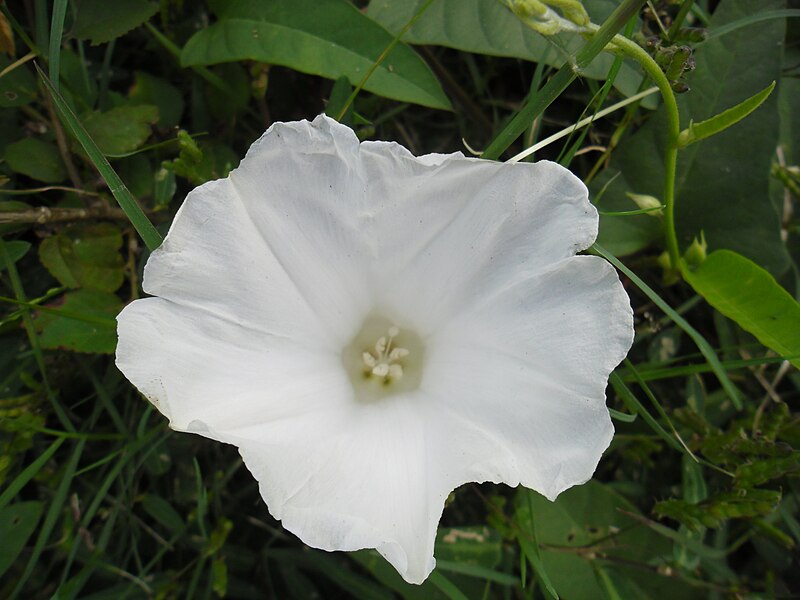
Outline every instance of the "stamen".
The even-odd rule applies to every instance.
[[[404,374],[403,366],[397,362],[409,355],[409,350],[401,347],[392,347],[393,340],[401,333],[397,326],[392,325],[388,329],[388,336],[381,336],[374,345],[374,352],[362,351],[362,358],[365,373],[383,379],[387,382],[400,379]]]
[[[373,355],[368,352],[364,352],[362,355],[363,360],[365,365],[373,369],[377,364],[377,360]]]
[[[406,348],[396,347],[389,354],[389,360],[397,360],[404,357],[408,356],[409,352]]]

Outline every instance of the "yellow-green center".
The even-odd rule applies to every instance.
[[[372,315],[367,318],[359,331],[342,353],[343,364],[350,377],[357,399],[361,401],[373,401],[394,394],[411,391],[419,386],[422,374],[423,343],[417,334],[381,316]]]

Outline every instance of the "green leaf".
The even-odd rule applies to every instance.
[[[88,134],[92,137],[102,153],[106,155],[120,155],[128,153],[140,147],[151,136],[151,126],[159,120],[159,112],[157,107],[152,105],[134,105],[117,107],[105,112],[93,112],[84,118],[83,124]]]
[[[129,98],[134,105],[155,105],[158,110],[158,126],[162,128],[170,128],[178,126],[184,110],[185,103],[179,90],[169,82],[143,71],[136,71],[134,84],[129,93]]]
[[[393,36],[346,0],[274,0],[268,3],[255,0],[217,0],[211,3],[219,19],[216,23],[196,33],[186,44],[180,57],[183,66],[206,65],[241,60],[255,60],[289,67],[302,72],[334,79],[345,76],[356,86],[393,40]],[[364,86],[366,90],[386,97],[440,109],[450,109],[450,103],[430,69],[415,52],[402,43],[393,49]]]
[[[769,86],[738,104],[706,120],[696,123],[690,122],[689,127],[680,132],[677,145],[682,148],[723,131],[746,117],[763,103],[770,95],[775,88],[776,82],[772,81]]]
[[[40,245],[39,254],[41,262],[62,285],[72,288],[86,288],[110,292],[117,291],[124,281],[123,258],[120,253],[123,241],[119,228],[111,223],[95,223],[74,225],[66,228],[60,233],[45,239]]]
[[[122,303],[117,296],[108,292],[93,290],[78,290],[64,295],[57,313],[49,311],[38,314],[34,322],[39,333],[41,346],[47,349],[64,349],[89,353],[113,353],[116,346],[116,323],[115,318],[122,308]]]
[[[34,532],[41,516],[44,503],[36,501],[30,501],[7,505],[0,510],[0,540],[4,540],[0,547],[0,577],[12,565],[22,551],[29,538]]]
[[[658,502],[652,510],[660,517],[668,517],[678,521],[693,529],[704,527],[717,528],[729,519],[762,516],[772,513],[777,507],[781,499],[780,491],[757,489],[747,489],[729,493],[718,494],[699,504],[693,504],[683,500],[674,499]]]
[[[788,256],[781,237],[781,218],[769,198],[770,169],[778,139],[777,94],[772,94],[759,109],[736,126],[685,148],[679,155],[675,210],[676,225],[680,243],[687,247],[703,230],[711,250],[725,248],[747,256],[777,276],[788,267]],[[785,22],[774,20],[759,23],[704,43],[695,53],[696,69],[685,77],[691,91],[677,97],[685,127],[690,120],[703,121],[762,90],[781,74],[783,45],[775,42],[784,38]],[[626,191],[663,197],[666,112],[660,110],[633,134],[623,139],[610,158],[612,173],[622,173],[609,188],[597,206],[603,210],[622,210],[633,205],[625,196]],[[627,253],[637,251],[653,241],[658,224],[649,216],[620,217],[601,217],[600,238],[602,245]],[[752,13],[754,4],[749,0],[723,0],[716,9],[710,24],[710,31]],[[764,9],[780,6],[782,0],[763,0]],[[625,237],[615,244],[617,232]]]
[[[148,493],[144,495],[141,500],[143,509],[149,515],[159,523],[163,525],[172,532],[177,532],[183,529],[185,524],[181,516],[169,502],[160,496]]]
[[[9,241],[5,243],[7,252],[12,263],[15,263],[27,254],[31,247],[31,243],[24,241]],[[0,262],[0,271],[4,270],[6,266],[4,262]]]
[[[548,38],[529,28],[498,0],[436,0],[403,37],[403,41],[410,44],[443,46],[463,51],[492,56],[509,57],[560,67],[570,55],[574,55],[586,43],[579,34],[564,33]],[[408,0],[401,2],[389,0],[371,0],[367,14],[393,33],[399,32],[426,0]],[[624,95],[630,96],[638,92],[642,77],[638,69],[628,64],[623,64],[614,84]],[[594,79],[605,79],[614,60],[610,54],[600,54],[581,72],[583,76]],[[584,5],[595,22],[603,22],[618,4],[612,0],[585,0]],[[656,97],[645,99],[644,105],[651,108],[656,107]]]
[[[796,473],[800,468],[800,452],[795,451],[788,455],[789,456],[758,459],[738,466],[735,473],[735,482],[738,488],[747,488],[762,484],[790,473]]]
[[[89,39],[93,45],[104,43],[119,37],[142,24],[158,11],[158,4],[147,0],[76,0],[78,10],[72,31],[73,35],[79,39]]]
[[[534,492],[523,490],[518,493],[515,520],[521,527],[526,527],[531,518],[535,520],[538,541],[543,563],[560,594],[570,600],[594,600],[604,597],[609,584],[606,578],[611,576],[615,589],[626,599],[667,597],[672,598],[695,598],[689,588],[680,582],[643,567],[671,559],[672,544],[646,527],[638,524],[622,512],[639,513],[634,506],[607,486],[591,481],[587,484],[569,489],[552,502]],[[583,551],[596,545],[597,554]]]
[[[722,314],[738,323],[742,328],[751,333],[764,345],[789,358],[796,367],[800,366],[800,305],[767,271],[743,256],[728,250],[713,251],[694,272],[684,266],[683,275],[687,282],[715,308]]]
[[[53,144],[34,138],[26,138],[8,145],[5,151],[5,159],[11,169],[16,172],[46,183],[58,183],[66,178],[67,173],[57,147]]]
[[[470,566],[481,567],[488,570],[497,567],[501,560],[502,546],[502,540],[498,532],[487,527],[475,527],[443,528],[437,532],[435,551],[438,569],[442,567],[442,561],[451,563],[466,568]]]
[[[29,104],[36,97],[36,84],[35,79],[30,70],[28,65],[24,64],[18,66],[13,70],[5,74],[0,80],[0,108],[13,108]],[[0,54],[0,72],[10,65],[12,61],[4,55]]]
[[[779,134],[778,97],[774,93],[759,109],[738,125],[688,147],[679,155],[676,224],[680,241],[687,246],[703,230],[710,249],[729,249],[748,257],[775,275],[783,273],[790,263],[781,235],[781,216],[770,201],[769,190],[771,166]],[[780,77],[784,47],[775,41],[784,39],[786,22],[781,19],[761,22],[706,42],[696,51],[696,69],[686,77],[692,91],[679,97],[680,114],[696,121],[702,121],[752,96]],[[727,24],[752,14],[754,9],[751,0],[724,0],[716,10],[709,26],[710,33]],[[764,0],[758,3],[759,10],[783,8],[783,0]]]

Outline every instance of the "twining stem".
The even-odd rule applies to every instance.
[[[664,157],[664,168],[665,174],[663,203],[666,207],[664,213],[664,220],[667,250],[669,254],[671,266],[675,269],[679,269],[680,254],[675,225],[675,184],[677,172],[678,138],[680,131],[680,122],[679,111],[674,93],[670,83],[662,70],[652,57],[643,49],[635,43],[621,36],[616,36],[613,41],[624,53],[638,62],[644,69],[659,89],[662,95],[667,115],[667,139]]]
[[[667,116],[667,140],[664,157],[664,168],[665,174],[663,198],[666,244],[671,266],[675,269],[679,269],[680,253],[675,226],[674,210],[675,200],[675,183],[677,171],[678,138],[680,131],[680,123],[679,112],[675,96],[669,81],[664,73],[652,57],[636,43],[620,35],[615,35],[606,50],[620,52],[639,63],[658,88],[663,98]],[[599,28],[596,24],[591,24],[586,27],[589,32],[596,32]]]

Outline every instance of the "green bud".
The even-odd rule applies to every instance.
[[[586,26],[590,24],[590,17],[579,0],[501,0],[524,24],[543,35],[550,36],[565,31],[583,31]],[[559,9],[563,16],[558,13],[553,8]]]
[[[663,203],[653,196],[649,195],[627,192],[626,196],[632,200],[640,209],[649,211],[645,214],[652,216],[659,216],[663,215]]]
[[[694,269],[704,262],[707,256],[707,244],[703,233],[701,230],[699,241],[696,237],[685,253],[683,258],[689,268]]]

